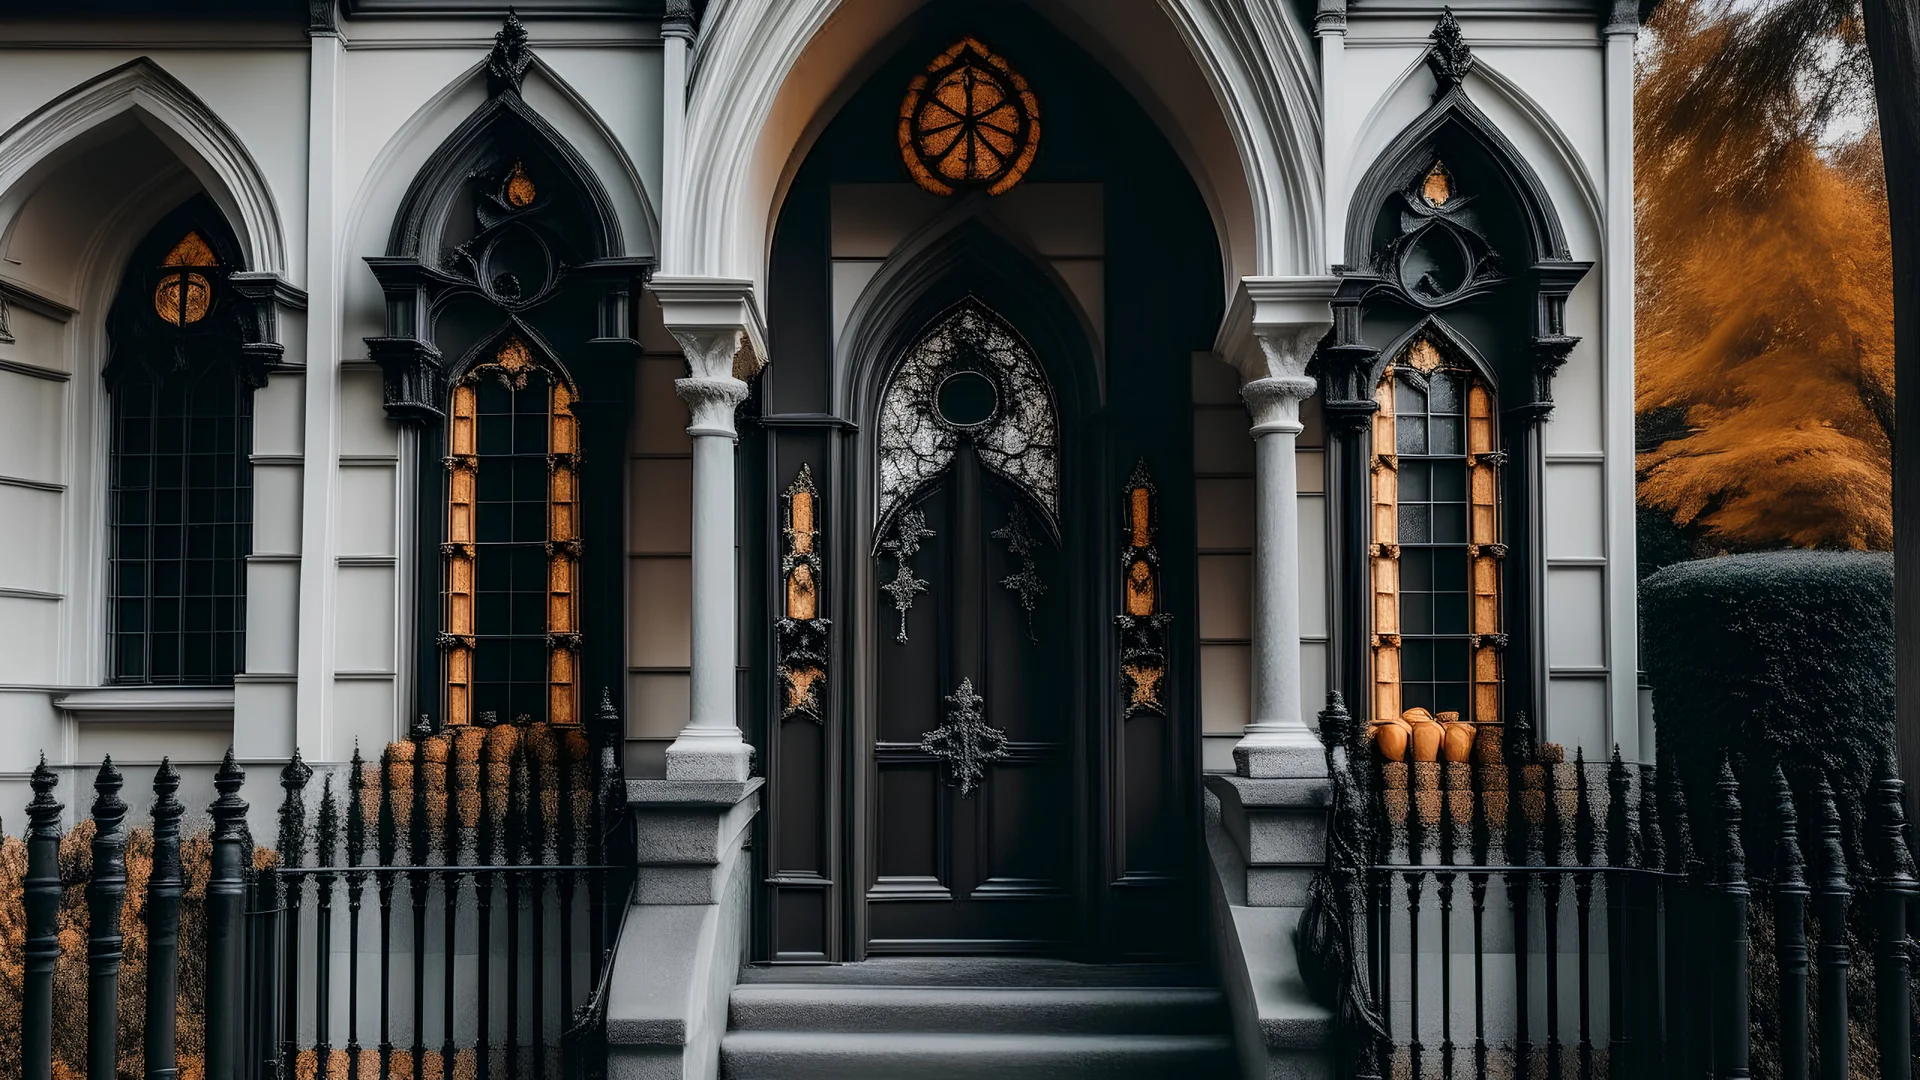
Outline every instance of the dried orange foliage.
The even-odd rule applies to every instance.
[[[1654,17],[1637,93],[1638,308],[1636,408],[1664,440],[1641,447],[1640,499],[1725,548],[1804,547],[1884,549],[1891,546],[1892,307],[1890,237],[1876,133],[1827,142],[1849,117],[1871,117],[1851,0],[1788,0],[1770,5],[1734,5],[1723,0],[1672,0]]]

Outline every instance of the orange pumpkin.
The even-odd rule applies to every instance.
[[[1411,728],[1412,761],[1431,762],[1438,760],[1444,736],[1444,732],[1440,724],[1436,722],[1431,712],[1420,706],[1403,712],[1402,718]]]
[[[1405,761],[1412,736],[1412,728],[1404,719],[1390,718],[1374,722],[1372,731],[1375,743],[1383,759],[1395,762]]]

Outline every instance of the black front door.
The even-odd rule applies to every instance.
[[[956,435],[943,468],[892,514],[880,538],[873,608],[877,697],[869,806],[873,854],[867,885],[867,950],[870,954],[1066,952],[1079,928],[1075,839],[1086,824],[1075,812],[1079,688],[1069,615],[1073,593],[1046,508],[1018,483],[982,463],[1005,443],[977,445],[967,422],[992,410],[994,389],[969,374],[945,377],[927,403]]]

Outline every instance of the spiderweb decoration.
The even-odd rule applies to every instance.
[[[971,297],[951,310],[903,357],[883,391],[879,411],[878,511],[874,535],[886,537],[893,517],[948,468],[961,438],[971,438],[983,466],[1009,481],[1031,498],[1057,532],[1059,495],[1059,427],[1052,389],[1030,347],[1006,322]],[[936,399],[943,380],[961,370],[980,373],[994,382],[997,399],[990,419],[961,431],[941,417]]]

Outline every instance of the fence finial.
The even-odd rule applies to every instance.
[[[313,773],[296,746],[292,756],[281,772],[280,783],[286,793],[279,811],[278,849],[280,856],[280,865],[290,867],[302,865],[306,848],[307,832],[304,790]]]
[[[176,880],[180,877],[179,830],[185,808],[176,796],[181,782],[180,774],[169,758],[164,757],[152,780],[154,799],[151,811],[153,821],[154,855],[150,879]]]
[[[1915,863],[1906,839],[1907,824],[1903,806],[1904,784],[1900,779],[1893,751],[1890,746],[1877,767],[1866,806],[1867,850],[1872,874],[1886,884],[1913,886]]]
[[[59,818],[65,806],[55,799],[53,794],[58,784],[58,775],[48,765],[43,751],[37,766],[31,776],[30,783],[34,796],[27,809],[30,837],[60,839]]]
[[[1730,885],[1744,882],[1746,875],[1744,848],[1742,837],[1742,813],[1739,796],[1739,785],[1732,768],[1730,759],[1723,757],[1716,785],[1716,800],[1719,813],[1719,834],[1715,852],[1715,869],[1719,883]]]
[[[1657,767],[1657,798],[1660,816],[1664,829],[1663,842],[1666,859],[1664,868],[1671,873],[1695,873],[1701,864],[1694,847],[1689,818],[1689,809],[1685,795],[1681,787],[1677,769],[1670,759]]]
[[[236,762],[233,748],[229,746],[215,778],[215,786],[218,796],[208,809],[214,823],[213,836],[215,840],[243,838],[246,834],[247,802],[239,797],[239,793],[245,782],[245,773]]]
[[[323,791],[317,816],[315,861],[317,865],[324,866],[334,865],[339,839],[339,816],[337,800],[332,782],[334,776],[330,773],[323,777]]]
[[[1641,865],[1640,832],[1637,810],[1630,789],[1630,777],[1618,743],[1613,746],[1608,766],[1607,842],[1606,847],[1607,864],[1617,867],[1637,867]]]
[[[1797,809],[1783,766],[1776,762],[1773,778],[1776,799],[1775,810],[1776,826],[1779,832],[1776,846],[1774,875],[1776,884],[1791,887],[1805,886],[1805,862],[1799,840]]]
[[[110,755],[105,755],[95,780],[96,797],[91,810],[91,815],[96,824],[96,838],[102,834],[117,832],[128,812],[128,806],[118,795],[125,783],[122,775],[112,762]]]
[[[1846,852],[1843,840],[1842,826],[1835,793],[1823,770],[1818,777],[1814,793],[1814,814],[1815,844],[1818,855],[1815,867],[1815,886],[1819,891],[1844,893],[1848,889]]]

